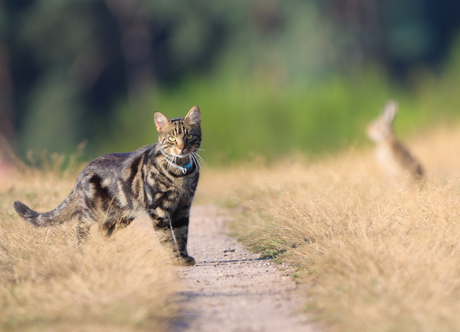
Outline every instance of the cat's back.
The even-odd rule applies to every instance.
[[[127,167],[135,159],[145,153],[153,149],[155,145],[146,146],[136,150],[132,152],[120,153],[112,153],[103,155],[98,157],[89,163],[85,170],[93,169],[105,169],[122,168]]]
[[[142,158],[142,155],[147,154],[154,149],[156,144],[143,147],[132,152],[120,153],[112,153],[103,155],[98,157],[89,163],[82,171],[79,175],[77,181],[96,176],[101,178],[112,177],[118,177],[120,176],[133,167],[133,163]]]
[[[130,152],[126,153],[112,153],[100,156],[95,159],[89,163],[85,170],[96,169],[100,168],[103,169],[118,167],[122,167],[124,163],[132,157],[133,152]]]

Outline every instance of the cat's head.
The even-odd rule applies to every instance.
[[[198,106],[194,106],[187,114],[184,118],[180,118],[170,119],[160,112],[154,113],[154,118],[157,130],[159,134],[159,141],[162,151],[170,155],[176,156],[180,158],[185,157],[192,153],[196,152],[199,148],[201,144],[201,113]]]

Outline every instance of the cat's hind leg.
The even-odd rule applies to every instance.
[[[85,242],[88,237],[90,230],[91,224],[90,224],[83,220],[80,220],[78,225],[77,226],[76,230],[77,234],[77,240],[79,244],[83,244]]]
[[[101,231],[105,232],[107,237],[109,237],[113,234],[114,230],[127,227],[134,219],[135,218],[130,217],[126,217],[118,220],[106,220],[101,226]]]
[[[86,210],[80,212],[78,220],[78,224],[76,228],[77,237],[77,241],[79,244],[83,244],[86,240],[89,235],[91,226],[96,223],[96,222],[91,212],[87,209],[84,209]]]

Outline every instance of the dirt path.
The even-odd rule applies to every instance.
[[[301,305],[301,297],[303,293],[293,281],[274,264],[269,259],[260,259],[259,256],[248,251],[234,239],[229,237],[224,226],[225,218],[216,207],[198,207],[192,208],[191,222],[189,238],[189,253],[197,260],[197,266],[182,268],[180,273],[189,290],[185,294],[184,302],[186,309],[183,319],[175,325],[175,331],[195,331],[199,332],[216,331],[260,332],[277,331],[293,332],[300,331],[316,331],[311,325],[307,325],[307,319],[305,315],[294,315],[295,310]]]

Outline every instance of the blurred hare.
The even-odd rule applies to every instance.
[[[384,108],[381,116],[369,124],[366,131],[369,138],[376,143],[375,156],[380,165],[389,176],[394,176],[400,174],[407,174],[416,182],[421,185],[424,179],[424,171],[419,161],[414,158],[409,151],[396,137],[392,126],[397,110],[397,105],[394,101],[389,101]]]

